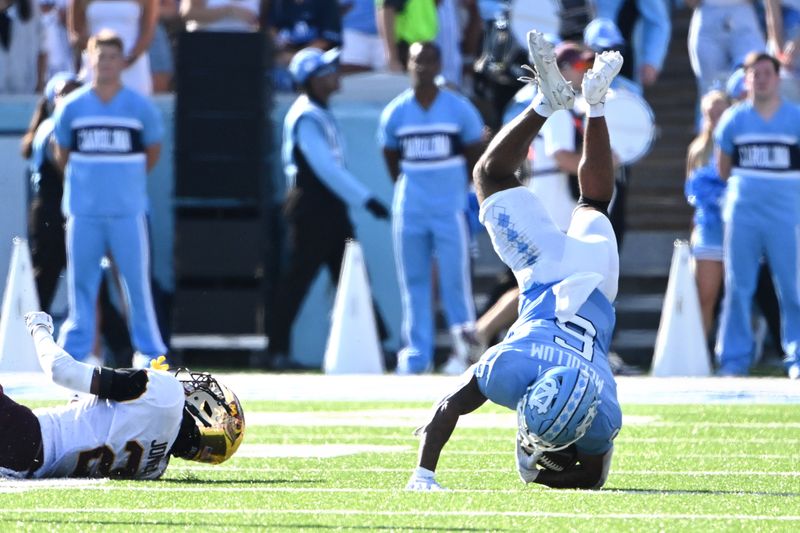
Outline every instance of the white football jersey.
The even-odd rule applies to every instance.
[[[165,372],[147,370],[148,380],[146,390],[136,399],[120,402],[93,396],[61,407],[34,409],[41,427],[44,462],[32,475],[36,478],[65,477],[119,477],[127,479],[156,479],[162,475],[168,464],[170,450],[178,434],[182,419],[185,398],[182,384],[173,376]]]

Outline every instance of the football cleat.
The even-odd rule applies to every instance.
[[[582,85],[582,92],[584,97],[588,104],[592,105],[605,102],[605,97],[610,85],[614,78],[619,72],[623,63],[623,58],[619,52],[615,51],[607,51],[595,56],[593,67],[584,74]]]
[[[194,419],[199,433],[199,444],[197,452],[186,459],[213,464],[219,464],[230,458],[236,451],[242,442],[245,431],[245,421],[241,404],[233,392],[207,372],[192,372],[185,368],[180,368],[175,371],[175,377],[183,384],[185,396],[185,408]]]
[[[46,328],[49,333],[52,334],[54,330],[51,316],[44,312],[41,311],[37,312],[28,312],[24,317],[27,329],[32,336],[36,328],[40,326]]]
[[[552,110],[570,109],[574,106],[575,93],[570,84],[565,80],[558,67],[553,45],[545,39],[544,35],[540,32],[534,30],[527,33],[530,59],[533,64],[534,79],[538,85],[540,91]]]
[[[561,450],[583,437],[595,418],[600,404],[598,389],[585,370],[556,365],[543,373],[529,386],[517,405],[518,426],[520,437],[527,447],[535,453],[540,452]]]

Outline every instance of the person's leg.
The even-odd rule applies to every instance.
[[[695,276],[699,297],[704,330],[706,337],[710,334],[714,321],[717,303],[722,285],[723,275],[723,265],[722,261],[710,260],[696,259],[695,266]]]
[[[421,373],[427,371],[432,363],[434,342],[434,319],[432,306],[431,283],[432,239],[429,231],[421,215],[398,214],[393,217],[393,233],[396,263],[403,313],[401,336],[403,347],[398,356],[398,373]]]
[[[42,464],[42,438],[40,426],[37,418],[29,408],[15,402],[5,394],[0,384],[0,475],[5,470],[9,470],[15,473],[19,473],[21,477],[34,470]]]
[[[477,196],[480,203],[496,192],[519,186],[515,173],[526,158],[532,142],[547,119],[555,110],[571,108],[574,102],[574,92],[564,79],[557,67],[553,46],[545,40],[542,34],[532,30],[528,35],[530,56],[532,60],[535,80],[539,87],[539,91],[529,107],[501,129],[493,139],[475,166],[474,181]]]
[[[789,365],[800,362],[800,288],[798,284],[798,262],[799,258],[798,241],[800,237],[800,225],[791,225],[786,224],[782,226],[777,223],[770,225],[770,230],[765,233],[765,244],[767,260],[771,269],[774,284],[780,305],[782,346],[787,370]]]
[[[474,327],[475,315],[470,272],[470,264],[468,241],[468,234],[464,213],[460,211],[435,218],[432,225],[434,247],[438,265],[439,285],[446,319],[450,327],[459,326],[470,326]]]
[[[59,277],[66,264],[66,257],[64,223],[59,203],[49,198],[37,196],[32,201],[29,214],[29,240],[34,277],[40,301],[41,310],[49,311],[58,283]]]
[[[110,222],[109,241],[109,248],[122,282],[123,292],[127,298],[129,309],[129,322],[132,343],[138,352],[151,359],[166,353],[166,347],[161,338],[152,301],[150,282],[149,240],[145,215],[134,217],[120,217]],[[136,364],[141,367],[144,360]]]
[[[82,361],[88,356],[92,348],[95,335],[97,294],[102,273],[101,260],[105,253],[105,230],[102,222],[93,217],[70,217],[67,222],[66,235],[67,263],[67,279],[69,314],[60,331],[58,343],[77,360]]]
[[[290,350],[292,326],[308,290],[324,261],[326,249],[325,238],[320,236],[317,221],[291,220],[288,226],[287,242],[289,258],[275,291],[272,307],[272,318],[267,325],[267,334],[269,341],[269,353],[272,364],[285,363]]]
[[[760,257],[761,243],[757,228],[740,221],[741,214],[734,211],[732,219],[726,224],[724,249],[725,293],[721,307],[717,340],[715,350],[721,375],[747,375],[752,361],[754,344],[751,320],[752,301],[757,279]]]

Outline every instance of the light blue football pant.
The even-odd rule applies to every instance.
[[[788,362],[797,359],[800,339],[800,299],[798,279],[800,273],[798,269],[800,224],[779,220],[780,209],[772,209],[774,216],[770,217],[759,212],[757,221],[747,209],[734,210],[731,221],[726,224],[724,250],[725,280],[725,294],[722,305],[716,352],[721,374],[745,375],[749,371],[754,351],[754,343],[751,320],[752,301],[756,287],[762,252],[769,263],[780,306],[782,347]],[[771,211],[768,206],[764,211]]]
[[[68,217],[66,226],[67,274],[69,314],[60,331],[59,344],[70,354],[78,360],[85,360],[91,351],[95,340],[96,304],[102,272],[101,260],[104,256],[109,255],[119,271],[124,297],[128,307],[132,344],[136,350],[151,358],[165,353],[166,349],[157,326],[150,283],[149,242],[145,215],[127,217],[100,217],[74,216]]]
[[[398,373],[422,373],[429,369],[433,358],[435,329],[432,294],[432,267],[434,256],[437,262],[440,293],[446,319],[450,327],[474,324],[475,316],[470,276],[467,225],[464,213],[458,212],[433,215],[414,213],[397,213],[393,218],[393,233],[396,264],[401,295],[403,318],[401,336],[404,347],[398,355]]]

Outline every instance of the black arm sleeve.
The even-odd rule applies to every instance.
[[[118,402],[133,400],[140,397],[146,390],[149,379],[146,371],[142,369],[134,369],[130,368],[122,369],[113,369],[105,367],[100,367],[95,370],[99,376],[99,386],[98,397],[104,399],[110,399]]]

